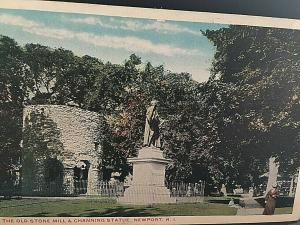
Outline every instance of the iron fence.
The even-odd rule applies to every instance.
[[[205,185],[205,181],[201,181],[197,183],[192,183],[174,182],[166,183],[166,187],[170,190],[172,198],[173,197],[193,197],[204,196]]]
[[[59,181],[44,182],[37,180],[29,186],[22,186],[21,183],[4,183],[0,184],[0,196],[69,196],[92,195],[103,197],[123,197],[125,189],[129,186],[122,182],[116,181],[112,182],[106,181],[100,181],[96,183],[91,183],[86,180],[81,180],[67,179],[63,181],[65,182]],[[197,183],[171,182],[164,184],[169,189],[171,197],[199,197],[204,196],[205,184],[204,180]],[[294,196],[297,183],[292,184],[290,181],[278,181],[278,187],[281,196]],[[265,195],[266,185],[261,185],[261,186],[254,188],[254,195],[257,196]]]
[[[67,179],[63,181],[52,181],[47,183],[39,181],[34,182],[31,186],[21,186],[21,184],[7,186],[3,185],[0,185],[0,196],[56,196],[68,196],[93,195],[101,197],[122,197],[125,190],[128,186],[123,183],[116,180],[114,182],[106,181],[100,181],[96,183],[91,183],[86,180],[79,180]],[[169,189],[171,197],[193,197],[204,196],[205,182],[200,181],[202,182],[196,183],[170,182],[165,184],[168,189]]]

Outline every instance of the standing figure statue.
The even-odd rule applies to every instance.
[[[159,129],[160,121],[157,111],[157,101],[153,100],[151,103],[150,107],[148,107],[146,114],[146,119],[144,135],[144,139],[143,146],[145,146],[149,147],[153,146],[157,148],[161,148],[160,133]]]

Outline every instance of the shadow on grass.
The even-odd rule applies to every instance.
[[[20,217],[45,217],[50,213],[45,212],[41,212],[39,213],[27,215],[20,215]]]
[[[58,213],[60,214],[56,214],[56,216],[61,217],[70,217],[75,216],[68,213]]]
[[[151,208],[152,213],[146,210],[149,210],[149,208],[135,208],[118,206],[110,209],[108,209],[102,212],[92,212],[79,216],[98,217],[108,217],[113,216],[120,217],[124,216],[128,217],[133,216],[158,216],[158,213],[153,212],[153,209],[156,210],[154,209],[156,208]]]
[[[47,212],[41,212],[39,213],[27,215],[20,215],[20,217],[47,217],[51,216],[64,217],[73,217],[75,216],[68,213],[59,213],[55,215],[49,215],[49,213]]]
[[[115,217],[123,217],[123,216],[127,217],[131,217],[136,216],[134,217],[145,216],[158,216],[160,215],[156,208],[149,207],[141,208],[125,207],[121,206],[118,206],[111,208],[101,212],[101,211],[97,212],[96,209],[89,209],[84,211],[86,212],[79,214],[73,215],[69,213],[63,213],[51,214],[51,216],[64,217],[73,217],[77,216],[82,217]],[[48,212],[41,212],[39,213],[27,215],[20,215],[23,217],[45,217],[50,216]]]
[[[229,205],[227,204],[231,201],[228,199],[212,199],[208,200],[209,203],[213,203],[220,204]],[[239,204],[239,199],[233,199],[235,204]]]
[[[11,205],[6,206],[2,207],[0,207],[0,209],[10,208],[19,207],[26,206],[39,205],[44,203],[55,202],[62,202],[66,200],[53,200],[49,201],[51,200],[42,201],[36,200],[36,202],[28,203],[21,204]]]
[[[88,212],[89,211],[94,211],[98,209],[86,209],[88,210],[84,210]]]

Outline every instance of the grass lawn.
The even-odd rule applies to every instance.
[[[291,214],[292,212],[292,207],[285,207],[283,208],[276,208],[275,210],[275,214]]]
[[[157,204],[150,206],[139,206],[121,205],[115,202],[115,200],[109,199],[74,199],[70,200],[60,199],[13,199],[9,200],[0,200],[0,216],[32,216],[36,217],[41,216],[82,216],[91,217],[122,216],[187,216],[191,215],[195,216],[212,215],[236,215],[236,209],[228,207],[224,204],[204,203],[192,203],[170,204]]]

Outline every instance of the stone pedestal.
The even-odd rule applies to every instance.
[[[172,161],[164,158],[161,150],[153,147],[145,147],[140,150],[137,158],[129,158],[128,161],[133,164],[133,176],[132,185],[125,190],[124,197],[121,197],[117,200],[121,203],[132,204],[137,204],[144,205],[156,203],[175,203],[176,199],[170,197],[170,192],[165,186],[165,166]]]

